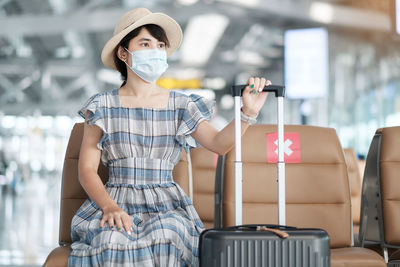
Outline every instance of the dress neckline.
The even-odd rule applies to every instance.
[[[173,91],[171,90],[169,91],[167,107],[163,108],[144,107],[124,107],[122,104],[121,98],[119,93],[119,89],[118,88],[114,90],[113,93],[116,97],[118,102],[118,107],[122,109],[133,110],[144,110],[161,111],[165,111],[170,110],[172,98]]]

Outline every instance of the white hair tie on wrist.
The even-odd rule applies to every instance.
[[[247,115],[241,110],[241,120],[249,124],[249,125],[253,125],[256,124],[257,121],[257,117],[258,113],[256,116],[252,117],[251,117]]]

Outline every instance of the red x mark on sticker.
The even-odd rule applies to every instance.
[[[292,133],[288,132],[284,134],[284,159],[285,163],[300,163],[301,161],[300,146],[300,142],[299,133]],[[278,159],[278,146],[277,133],[268,133],[267,136],[267,163],[277,163]]]

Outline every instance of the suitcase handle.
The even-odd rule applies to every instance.
[[[265,227],[274,229],[285,230],[293,230],[297,229],[297,227],[281,225],[273,224],[244,224],[246,225],[242,225],[229,227],[228,228],[236,229],[245,228],[252,229],[256,230],[258,226],[259,227]]]
[[[278,186],[278,224],[282,225],[286,225],[285,188],[285,176],[284,145],[284,129],[283,125],[284,117],[284,111],[283,104],[285,92],[285,87],[277,85],[264,86],[263,91],[274,92],[278,103],[277,107],[278,121],[278,162],[277,166]],[[240,110],[242,103],[241,99],[242,91],[249,85],[237,85],[232,87],[232,93],[234,97],[235,109],[235,155],[234,170],[235,174],[234,189],[234,205],[235,209],[234,220],[235,225],[237,226],[242,224],[242,180],[241,137],[241,115]]]
[[[290,237],[288,233],[281,231],[284,230],[291,230],[298,229],[295,227],[278,225],[264,224],[249,224],[247,225],[243,225],[230,227],[227,229],[236,230],[247,229],[259,231],[267,231],[275,234],[281,238],[286,239],[284,238]]]
[[[275,85],[264,86],[263,92],[274,92],[276,97],[284,97],[285,95],[285,86]],[[232,86],[232,96],[240,96],[242,95],[242,91],[246,88],[247,85],[236,85]]]
[[[259,231],[267,231],[275,234],[279,236],[280,238],[285,239],[290,236],[289,235],[289,234],[280,230],[266,227],[264,226],[258,226],[257,229]]]

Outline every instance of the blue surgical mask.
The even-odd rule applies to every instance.
[[[168,67],[167,59],[167,55],[165,50],[154,49],[150,49],[140,50],[132,52],[126,48],[124,49],[131,54],[131,58],[132,66],[130,66],[125,62],[129,68],[141,78],[148,82],[154,82],[165,72]]]

